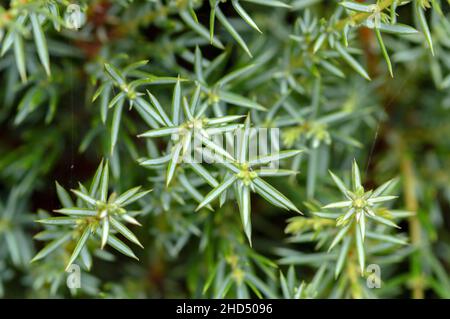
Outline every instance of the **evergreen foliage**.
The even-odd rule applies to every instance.
[[[370,298],[427,297],[450,298],[450,143],[450,1],[444,0],[114,0],[14,0],[0,2],[0,297],[205,298]],[[254,136],[265,131],[280,133],[269,137],[271,142],[279,141],[279,147],[254,156],[252,147],[264,148]],[[66,279],[74,265],[81,267],[81,286],[68,288]],[[373,269],[380,269],[381,283],[372,288]],[[192,153],[203,158],[198,162],[185,160]]]

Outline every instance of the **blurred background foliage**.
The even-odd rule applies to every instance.
[[[16,0],[0,2],[0,296],[13,298],[76,297],[137,298],[196,297],[329,298],[450,298],[450,115],[450,2],[442,0],[327,1],[323,0],[140,0],[44,1]],[[169,114],[177,84],[188,101],[192,101],[198,88],[200,104],[209,118],[250,114],[254,127],[280,127],[282,148],[303,150],[302,154],[282,161],[282,168],[300,171],[297,175],[267,178],[274,188],[291,200],[305,215],[279,209],[256,194],[251,194],[251,247],[241,223],[235,195],[228,192],[213,211],[195,208],[215,186],[190,166],[179,165],[171,182],[166,187],[166,162],[147,166],[144,161],[169,154],[168,140],[139,138],[135,136],[160,126],[150,112],[157,108],[147,89]],[[139,185],[153,191],[132,204],[128,214],[142,225],[129,227],[145,248],[132,247],[139,261],[127,257],[110,248],[100,249],[100,239],[87,241],[78,260],[82,266],[81,289],[68,289],[65,269],[79,237],[65,237],[72,229],[34,222],[57,215],[52,212],[76,199],[63,190],[96,183],[95,172],[102,159],[109,159],[109,189],[120,193]],[[400,230],[381,224],[369,224],[362,250],[366,264],[381,265],[381,288],[369,289],[365,281],[369,274],[360,271],[360,249],[353,249],[353,237],[347,234],[334,250],[328,248],[340,229],[332,219],[340,215],[322,207],[345,199],[327,170],[350,185],[353,158],[359,163],[362,185],[367,192],[394,178],[391,193],[400,197],[376,209],[376,214],[397,221]],[[68,239],[40,260],[30,263],[48,240]],[[202,164],[219,181],[228,178],[224,169]],[[72,4],[79,5],[80,15],[74,16]],[[69,23],[80,16],[80,29]]]

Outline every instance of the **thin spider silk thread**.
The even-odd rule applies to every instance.
[[[373,142],[371,147],[366,165],[365,172],[366,177],[373,155],[375,148],[376,143],[378,139],[380,123],[380,119],[377,119],[377,126],[374,137]],[[391,97],[385,105],[385,108],[388,108],[400,94],[404,89],[406,85],[407,80],[409,80],[411,76],[405,76],[399,88],[394,95],[391,96]],[[417,69],[417,65],[416,63],[409,74],[414,74]]]

